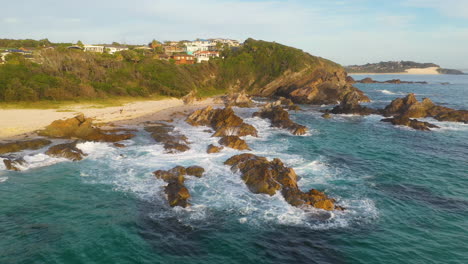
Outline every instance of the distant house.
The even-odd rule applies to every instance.
[[[239,41],[231,39],[216,38],[214,39],[209,39],[212,41],[218,43],[225,44],[231,47],[236,47],[240,46],[240,45]]]
[[[67,49],[84,50],[83,49],[83,48],[79,46],[75,45],[73,46],[68,46]]]
[[[164,51],[166,54],[170,54],[186,52],[185,48],[177,45],[165,45],[164,47],[163,45]]]
[[[201,39],[197,39],[197,40],[189,42],[184,43],[185,47],[186,45],[186,50],[187,54],[192,54],[197,51],[204,51],[213,50],[213,47],[216,47],[216,42],[209,40]]]
[[[86,52],[92,52],[103,53],[105,47],[100,45],[84,45],[83,50]]]
[[[33,53],[30,51],[22,48],[20,49],[8,49],[4,51],[1,53],[0,54],[2,61],[5,62],[6,56],[10,54],[17,53],[15,54],[20,54],[24,56],[24,58],[29,59],[33,59]]]
[[[158,54],[158,58],[161,60],[165,60],[168,61],[171,57],[171,56],[164,54],[160,54],[159,56]]]
[[[217,51],[195,51],[193,54],[195,58],[196,58],[198,63],[200,63],[204,61],[209,61],[210,57],[211,58],[219,57],[219,52]]]
[[[175,64],[179,65],[184,64],[194,64],[195,62],[195,58],[193,55],[183,54],[175,54],[177,55],[173,55],[171,58],[175,60]]]
[[[110,54],[114,54],[115,52],[119,52],[124,50],[128,50],[128,47],[122,46],[107,46],[103,47],[105,48],[104,50],[108,52]]]

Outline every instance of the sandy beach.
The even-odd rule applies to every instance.
[[[87,105],[78,105],[68,108],[67,111],[52,109],[0,109],[0,140],[8,140],[25,138],[48,125],[55,120],[70,118],[82,112],[86,117],[93,118],[96,123],[107,123],[111,122],[116,125],[136,125],[145,121],[168,120],[181,115],[186,114],[190,111],[209,105],[215,104],[213,97],[187,105],[185,105],[181,99],[172,98],[168,99],[153,101],[144,101],[128,103],[122,106],[99,108],[94,108]]]
[[[430,67],[426,68],[413,68],[409,69],[404,72],[388,73],[350,73],[350,75],[405,75],[403,74],[410,75],[436,75],[441,74],[436,70],[440,68],[438,67]]]

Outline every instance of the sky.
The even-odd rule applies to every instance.
[[[0,38],[11,38],[20,39],[29,38],[38,39],[47,38],[53,42],[74,42],[79,40],[88,44],[119,42],[129,44],[145,44],[154,39],[161,41],[168,40],[186,40],[221,37],[236,39],[242,41],[250,37],[269,41],[273,41],[301,49],[314,55],[330,59],[343,65],[360,64],[392,60],[411,60],[419,62],[433,62],[447,68],[468,69],[468,0],[252,0],[81,0],[77,1],[35,0],[19,0],[11,1],[1,0]]]

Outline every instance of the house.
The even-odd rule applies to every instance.
[[[100,45],[84,45],[83,48],[84,51],[87,52],[92,52],[103,53],[105,47]]]
[[[110,54],[114,54],[115,52],[119,52],[124,50],[128,50],[128,47],[122,46],[105,46],[105,51],[106,51]]]
[[[5,62],[6,58],[7,55],[12,54],[14,53],[23,55],[25,59],[33,59],[33,53],[30,51],[22,48],[20,49],[9,49],[5,50],[1,53],[0,54],[2,63],[3,62]]]
[[[196,58],[198,63],[200,63],[204,61],[209,61],[210,57],[211,58],[219,57],[219,52],[217,51],[197,51],[193,53],[194,57]]]
[[[214,47],[216,47],[216,42],[209,40],[201,39],[197,39],[197,40],[189,42],[184,43],[185,47],[186,45],[186,50],[187,54],[192,54],[197,51],[204,51],[213,50]]]
[[[209,39],[212,41],[216,43],[220,43],[224,45],[228,45],[230,47],[238,47],[242,44],[239,43],[239,41],[230,39],[216,38],[214,39]]]
[[[163,45],[164,51],[166,54],[170,54],[186,52],[185,48],[177,45],[165,45],[164,47]]]
[[[175,54],[177,55],[172,55],[172,57],[171,58],[175,60],[175,64],[179,65],[184,64],[194,64],[195,62],[195,58],[193,55],[185,54]]]
[[[158,54],[158,58],[161,60],[165,60],[168,61],[171,57],[171,56],[164,54],[160,54],[159,56]]]

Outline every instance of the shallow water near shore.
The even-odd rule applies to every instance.
[[[259,130],[259,138],[248,137],[247,141],[255,154],[272,158],[278,157],[287,165],[294,168],[300,177],[299,186],[304,190],[315,188],[324,191],[348,209],[343,212],[334,212],[331,218],[324,221],[316,218],[317,212],[306,212],[287,204],[280,195],[272,196],[251,194],[238,175],[222,164],[228,158],[241,152],[226,149],[217,154],[206,154],[207,145],[218,142],[202,127],[192,127],[182,121],[175,122],[176,128],[192,142],[190,151],[178,154],[164,154],[163,147],[153,141],[145,131],[139,131],[137,137],[125,142],[127,148],[117,149],[106,143],[83,143],[78,146],[89,155],[82,161],[74,163],[42,156],[36,151],[25,153],[31,165],[21,172],[9,172],[0,166],[0,263],[467,263],[468,215],[468,125],[448,122],[433,122],[442,128],[429,132],[417,131],[380,122],[381,116],[375,115],[368,116],[338,115],[324,120],[318,111],[330,106],[301,106],[305,111],[291,113],[293,120],[308,127],[310,131],[306,136],[293,136],[285,131],[270,127],[268,121],[251,117],[255,109],[235,109],[236,113]],[[426,81],[430,84],[355,84],[373,100],[369,106],[383,107],[393,99],[414,91],[418,99],[428,97],[438,104],[459,109],[468,109],[468,76],[409,76],[372,75],[377,81],[398,78],[403,80]],[[177,165],[201,165],[208,172],[201,178],[187,177],[186,185],[192,196],[190,209],[169,208],[162,192],[163,182],[154,178],[152,172],[158,169],[169,169]]]

